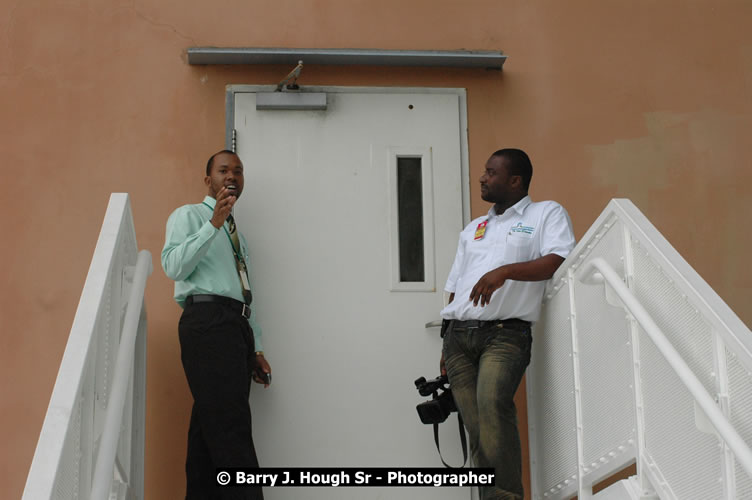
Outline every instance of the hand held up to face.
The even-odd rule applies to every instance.
[[[227,187],[222,187],[220,191],[217,194],[216,202],[211,220],[211,224],[216,228],[220,228],[224,223],[231,212],[232,208],[237,200],[237,198]]]
[[[239,158],[235,153],[228,151],[222,151],[212,156],[208,162],[204,182],[208,189],[208,195],[215,198],[216,202],[211,219],[211,223],[215,228],[219,229],[231,213],[232,208],[242,192],[244,184],[243,165]]]

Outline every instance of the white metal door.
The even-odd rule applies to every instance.
[[[249,242],[255,305],[264,334],[264,347],[273,370],[273,385],[266,391],[255,385],[251,395],[256,445],[262,467],[441,467],[430,426],[421,424],[414,406],[422,400],[412,383],[417,377],[438,377],[441,342],[438,328],[426,328],[426,323],[438,320],[446,281],[463,223],[461,92],[452,90],[417,93],[384,93],[377,90],[329,90],[327,111],[256,110],[254,92],[236,93],[234,111],[238,153],[245,166],[245,190],[236,208],[236,218]],[[423,276],[405,282],[400,272],[397,176],[403,158],[418,158],[423,224],[412,223],[408,232],[423,234]],[[470,498],[470,491],[451,488],[271,488],[266,493],[267,499],[398,498]],[[462,462],[455,414],[440,427],[444,457],[455,466]]]

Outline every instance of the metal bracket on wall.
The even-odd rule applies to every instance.
[[[306,92],[258,92],[256,95],[256,110],[327,110],[327,97],[326,93],[316,92],[304,93]]]

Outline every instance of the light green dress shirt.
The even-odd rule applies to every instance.
[[[233,253],[232,245],[226,223],[222,229],[215,228],[210,221],[216,201],[212,196],[206,196],[203,203],[182,206],[172,213],[167,222],[165,244],[161,254],[162,266],[167,276],[175,281],[174,299],[184,309],[187,296],[199,294],[208,294],[226,296],[244,302],[242,288]],[[261,343],[261,330],[256,321],[254,307],[248,322],[253,330],[256,351],[264,350]],[[250,270],[247,245],[244,236],[238,231],[240,246],[240,254]]]

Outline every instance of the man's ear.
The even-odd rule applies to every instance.
[[[204,182],[207,187],[209,187],[211,184],[211,177],[209,176],[205,176],[204,178]]]

